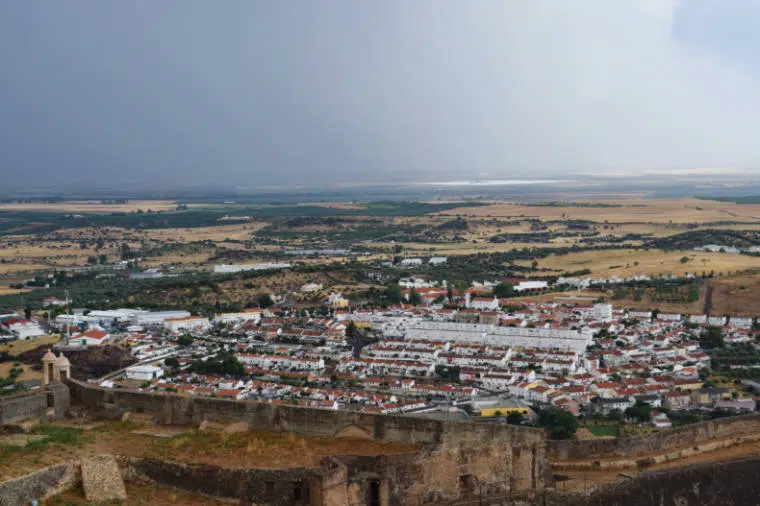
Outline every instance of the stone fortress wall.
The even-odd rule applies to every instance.
[[[641,473],[629,480],[607,485],[587,495],[568,496],[548,493],[547,498],[537,503],[546,506],[735,506],[756,505],[760,496],[760,482],[757,478],[757,473],[760,468],[760,459],[755,458],[728,462],[697,465],[663,471]]]
[[[38,419],[44,421],[63,418],[69,407],[69,389],[61,383],[54,382],[39,390],[27,392],[0,398],[0,426],[8,425],[28,419]]]
[[[355,500],[363,498],[374,485],[381,493],[381,504],[407,506],[458,499],[479,490],[496,494],[509,492],[533,497],[537,491],[551,486],[552,479],[546,456],[545,432],[540,429],[505,425],[442,421],[404,416],[381,415],[206,397],[190,397],[102,388],[70,379],[71,401],[98,417],[118,419],[128,412],[149,413],[158,424],[199,425],[204,421],[245,423],[250,429],[273,430],[310,436],[362,438],[400,444],[421,445],[422,450],[406,454],[359,458],[355,456],[337,457],[328,462],[314,475],[320,485],[309,484],[310,497],[323,497],[320,501],[309,504],[366,504]]]
[[[131,459],[122,463],[125,469],[164,484],[215,495],[232,496],[266,504],[351,505],[371,504],[367,498],[376,492],[383,506],[407,506],[438,503],[465,498],[477,492],[489,495],[509,492],[512,497],[538,501],[552,495],[553,479],[549,463],[602,459],[634,459],[725,439],[738,440],[760,434],[760,414],[746,415],[709,421],[641,437],[579,441],[547,441],[544,430],[494,424],[440,421],[406,416],[379,415],[204,397],[191,397],[103,388],[69,379],[66,385],[55,381],[39,391],[0,400],[0,420],[4,425],[28,418],[50,419],[63,417],[71,403],[97,417],[118,419],[128,412],[148,412],[156,423],[198,426],[204,421],[245,423],[250,429],[273,430],[310,436],[363,438],[393,443],[419,445],[421,450],[400,454],[374,456],[339,455],[327,458],[316,468],[297,467],[275,472],[257,468],[229,470],[144,459]],[[701,471],[685,468],[668,472],[678,476],[701,476]],[[664,482],[663,474],[645,473],[654,484]],[[660,490],[660,497],[670,497],[678,491]],[[603,493],[618,494],[621,489],[619,484]],[[715,464],[718,472],[729,468]],[[204,480],[203,476],[226,478]],[[624,500],[624,493],[614,500]]]
[[[743,436],[760,434],[760,413],[755,413],[706,421],[642,436],[612,439],[568,440],[552,440],[547,443],[548,456],[552,461],[559,460],[570,461],[575,460],[612,458],[633,459],[652,454],[664,453],[686,447],[690,447],[723,438],[739,438]]]

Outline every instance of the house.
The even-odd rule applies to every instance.
[[[435,283],[424,278],[419,276],[414,276],[406,278],[401,278],[398,283],[401,287],[406,288],[431,288],[435,286]]]
[[[16,317],[11,317],[2,321],[2,325],[15,339],[24,340],[45,335],[45,333],[39,325],[35,322]]]
[[[730,393],[727,388],[713,387],[707,387],[694,390],[691,391],[692,400],[695,404],[706,405],[714,405],[717,401],[722,400],[730,399]]]
[[[423,264],[423,260],[419,258],[406,258],[402,260],[401,259],[400,266],[404,267],[415,266],[420,266]]]
[[[689,407],[691,403],[691,396],[689,392],[677,391],[663,393],[663,406],[669,409],[674,410],[685,409]]]
[[[703,384],[698,378],[692,379],[686,378],[688,379],[674,379],[672,382],[674,388],[678,390],[687,391],[691,391],[701,389]]]
[[[341,293],[331,293],[328,297],[326,302],[329,306],[340,308],[344,308],[348,307],[349,303],[348,299],[344,298]]]
[[[109,339],[110,334],[102,330],[92,329],[83,332],[72,337],[70,344],[74,346],[97,346],[101,345]]]
[[[56,299],[58,298],[52,297],[48,297],[50,298],[45,298],[43,301],[43,307],[47,307],[64,306],[67,304],[66,300]]]
[[[306,283],[300,287],[300,291],[306,293],[315,292],[319,291],[323,289],[323,285],[320,283]]]
[[[491,298],[485,297],[471,297],[467,293],[466,300],[466,305],[468,308],[488,311],[497,311],[499,308],[499,300],[495,297]]]
[[[741,399],[729,400],[718,400],[715,404],[715,408],[728,410],[738,412],[747,411],[751,412],[756,410],[756,403],[755,399],[751,398],[739,398]]]
[[[162,377],[164,373],[163,369],[161,367],[149,365],[140,365],[129,367],[125,371],[127,379],[139,380],[142,381],[150,381]]]
[[[672,422],[666,413],[656,411],[651,412],[652,418],[652,424],[657,428],[672,428]]]
[[[187,316],[189,317],[177,318],[168,318],[164,320],[164,325],[167,330],[172,333],[191,332],[206,332],[210,327],[209,318],[197,316]]]
[[[612,319],[612,304],[606,303],[598,303],[593,305],[593,311],[594,317],[600,320],[608,320]]]
[[[548,288],[548,282],[540,280],[522,280],[513,286],[514,291],[519,292],[534,290],[543,290]]]
[[[605,398],[596,396],[592,399],[590,405],[590,409],[592,413],[607,414],[615,410],[624,411],[635,404],[632,397],[619,397]]]

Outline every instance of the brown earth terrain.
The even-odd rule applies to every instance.
[[[36,469],[75,458],[105,454],[155,458],[228,467],[253,467],[265,469],[281,469],[295,467],[317,467],[324,457],[344,454],[367,455],[406,453],[420,451],[420,445],[403,445],[361,439],[312,437],[268,431],[251,430],[244,432],[229,433],[212,431],[200,431],[195,428],[180,428],[178,434],[166,438],[159,428],[134,422],[108,421],[90,425],[79,425],[68,423],[56,423],[51,426],[65,429],[70,428],[85,430],[79,436],[72,436],[63,442],[53,442],[45,446],[31,446],[21,449],[0,446],[0,481],[29,473]],[[160,437],[134,433],[140,429],[146,432],[157,432]]]
[[[229,506],[232,502],[222,499],[216,499],[198,494],[194,494],[157,485],[149,484],[141,484],[128,481],[125,484],[127,499],[118,503],[123,506]],[[55,496],[41,503],[44,506],[58,506],[62,505],[73,506],[86,506],[92,504],[86,500],[83,490],[77,488]]]

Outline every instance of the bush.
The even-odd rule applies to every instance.
[[[538,425],[549,430],[551,439],[572,439],[579,425],[578,421],[572,413],[555,408],[537,409],[538,417]]]

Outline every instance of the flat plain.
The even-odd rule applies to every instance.
[[[618,199],[546,202],[486,201],[469,202],[387,203],[328,202],[246,207],[240,204],[193,205],[185,209],[175,201],[131,201],[125,204],[106,204],[99,201],[75,201],[46,204],[0,204],[0,224],[21,219],[0,232],[0,296],[31,291],[22,282],[63,269],[109,266],[124,260],[138,260],[140,269],[156,268],[171,272],[211,272],[216,264],[290,262],[302,265],[324,265],[347,262],[349,258],[327,254],[289,255],[290,250],[350,249],[359,253],[355,260],[368,267],[395,257],[467,257],[469,276],[478,276],[476,266],[488,258],[503,258],[504,268],[518,270],[524,277],[554,277],[567,273],[581,272],[593,277],[648,275],[713,274],[717,308],[745,309],[747,297],[760,278],[760,255],[694,251],[694,247],[712,244],[747,247],[760,244],[760,204],[740,204],[691,198],[659,199],[622,196]],[[311,280],[329,286],[360,286],[363,280],[352,275],[292,274],[269,275],[249,281],[232,279],[213,286],[183,287],[130,296],[128,301],[162,300],[182,305],[199,298],[205,302],[249,303],[263,290],[292,290]],[[84,221],[71,220],[68,213],[88,213]],[[630,301],[634,304],[654,304],[654,300]],[[727,280],[738,280],[736,288],[728,288]],[[24,226],[26,222],[38,223],[40,228]]]

